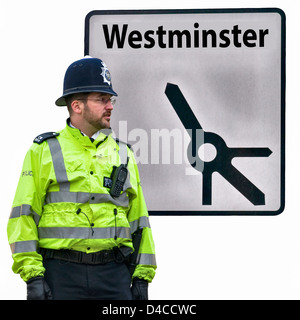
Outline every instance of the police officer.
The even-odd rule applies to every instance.
[[[7,228],[9,243],[12,251],[13,263],[12,269],[27,283],[27,299],[148,299],[148,284],[154,277],[156,267],[154,245],[147,210],[133,153],[128,146],[112,136],[110,126],[113,107],[117,93],[113,90],[109,71],[103,61],[96,58],[86,57],[71,64],[65,73],[63,94],[56,102],[56,106],[67,106],[70,116],[64,129],[58,132],[48,132],[37,137],[25,157]],[[142,230],[140,240],[134,249],[133,238],[138,230]],[[131,263],[131,274],[128,267]],[[137,261],[132,261],[133,255]]]

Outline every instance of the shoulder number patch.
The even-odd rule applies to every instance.
[[[44,141],[48,139],[53,138],[59,135],[59,133],[55,132],[48,132],[41,134],[36,137],[33,141],[35,143],[40,144]]]

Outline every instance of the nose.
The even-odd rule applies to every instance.
[[[107,110],[113,110],[113,105],[111,101],[110,100],[106,103],[105,108]]]

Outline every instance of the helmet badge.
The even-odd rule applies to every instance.
[[[103,82],[105,82],[109,85],[111,85],[111,76],[109,71],[106,65],[104,65],[106,64],[102,62],[102,66],[104,67],[101,67],[101,75],[103,78]]]

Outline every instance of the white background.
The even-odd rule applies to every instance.
[[[151,223],[156,246],[158,267],[156,276],[149,290],[150,299],[300,299],[300,260],[299,163],[300,152],[299,148],[300,132],[297,126],[300,118],[299,99],[299,58],[300,48],[299,41],[300,23],[299,16],[300,4],[295,1],[194,1],[190,0],[180,1],[123,1],[119,0],[101,1],[54,0],[50,1],[23,0],[2,0],[0,4],[1,42],[1,100],[1,183],[0,248],[1,256],[0,279],[0,299],[26,299],[26,284],[11,271],[12,260],[6,234],[6,227],[24,156],[35,137],[42,132],[59,130],[64,127],[67,114],[66,109],[55,107],[54,102],[62,93],[63,76],[68,65],[84,55],[84,18],[91,10],[120,9],[182,9],[262,7],[279,7],[287,14],[287,67],[286,130],[286,207],[282,215],[267,217],[244,216],[214,217],[203,216],[189,217],[177,217],[173,216],[151,217]]]

